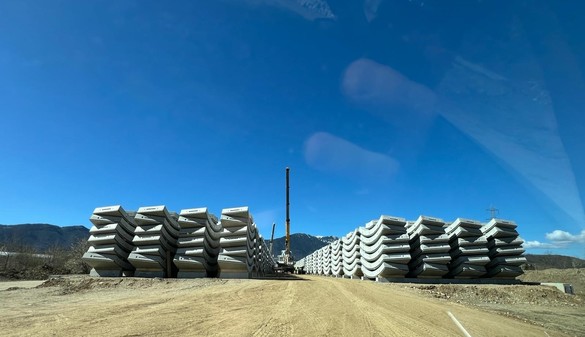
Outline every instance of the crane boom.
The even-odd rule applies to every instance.
[[[276,224],[274,223],[273,222],[272,228],[272,232],[270,242],[269,250],[270,256],[273,256],[273,245],[274,233]]]

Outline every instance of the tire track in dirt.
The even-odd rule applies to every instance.
[[[294,331],[290,319],[290,312],[295,294],[292,283],[293,281],[287,281],[286,287],[279,291],[282,295],[280,297],[271,313],[252,334],[252,336],[257,337],[282,336],[292,336]]]
[[[501,335],[506,336],[544,336],[542,328],[495,314],[406,291],[395,285],[327,277],[304,276],[296,280],[182,280],[159,282],[134,279],[131,287],[92,289],[60,296],[60,287],[6,291],[0,292],[0,324],[0,331],[17,336],[60,336],[69,335],[148,336],[170,335],[177,336],[390,336],[457,336],[461,333],[445,313],[450,310],[474,337]],[[557,331],[546,330],[552,336],[564,336]]]

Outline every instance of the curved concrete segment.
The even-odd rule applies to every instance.
[[[220,249],[217,261],[218,265],[219,276],[223,278],[248,278],[262,275],[272,272],[275,263],[264,240],[258,231],[248,207],[224,208],[220,218],[219,224],[222,229],[220,234],[219,245]]]
[[[359,248],[360,242],[360,231],[361,230],[357,229],[352,232],[348,233],[345,237],[342,238],[342,266],[344,277],[353,278],[359,277],[363,276],[362,268],[360,258],[361,257]]]
[[[407,231],[410,237],[410,251],[412,259],[409,265],[409,270],[408,277],[433,278],[445,276],[449,270],[447,266],[451,259],[449,252],[451,248],[449,244],[449,237],[446,233],[446,224],[442,219],[420,215],[417,220],[408,227]]]
[[[175,277],[177,271],[172,262],[176,251],[180,232],[180,227],[177,221],[179,215],[170,213],[164,205],[156,206],[140,207],[134,216],[134,220],[137,225],[133,242],[135,247],[128,257],[128,261],[136,268],[135,276],[144,277]]]
[[[516,231],[516,225],[513,221],[493,219],[485,225],[475,220],[459,218],[449,224],[437,217],[421,216],[414,221],[407,221],[403,218],[383,215],[376,220],[372,220],[338,240],[317,250],[305,257],[302,261],[303,270],[310,274],[343,276],[353,278],[361,276],[366,279],[379,280],[398,280],[405,277],[437,279],[448,278],[474,279],[487,277],[504,278],[514,278],[523,273],[519,266],[525,262],[523,243]]]
[[[88,240],[90,246],[87,252],[83,255],[82,260],[92,266],[91,275],[96,276],[126,276],[134,274],[134,267],[128,261],[128,257],[130,252],[134,247],[132,243],[136,226],[132,218],[119,204],[115,206],[99,207],[94,209],[93,213],[90,219],[93,225],[90,231],[90,236]]]
[[[217,276],[218,268],[217,258],[219,253],[219,246],[220,234],[222,227],[218,224],[218,220],[216,216],[208,212],[207,207],[182,209],[177,220],[180,227],[177,243],[178,247],[173,261],[174,265],[178,268],[177,277],[189,278],[206,276],[211,277]]]
[[[516,230],[517,226],[513,221],[498,219],[491,219],[486,225],[481,228],[482,233],[487,239],[487,246],[489,250],[490,263],[486,265],[487,272],[486,277],[503,278],[514,278],[522,274],[523,272],[519,265],[525,262],[525,258],[521,255],[525,252],[522,246],[523,242]]]

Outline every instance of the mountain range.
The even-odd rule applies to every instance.
[[[4,249],[10,251],[17,251],[25,248],[34,250],[36,252],[44,252],[51,247],[56,246],[67,248],[81,240],[87,240],[89,237],[89,229],[83,226],[73,226],[61,227],[49,224],[37,224],[0,225],[0,249]]]
[[[339,238],[332,236],[316,236],[300,233],[291,234],[291,250],[293,257],[297,260],[302,258],[332,242]],[[281,251],[285,249],[285,237],[275,238],[273,244],[273,255],[280,255]]]

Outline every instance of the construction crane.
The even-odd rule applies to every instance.
[[[294,272],[294,259],[291,252],[290,247],[290,211],[289,186],[290,188],[289,180],[290,168],[286,166],[286,225],[285,248],[281,253],[281,254],[278,258],[278,268],[283,271],[288,272]]]

